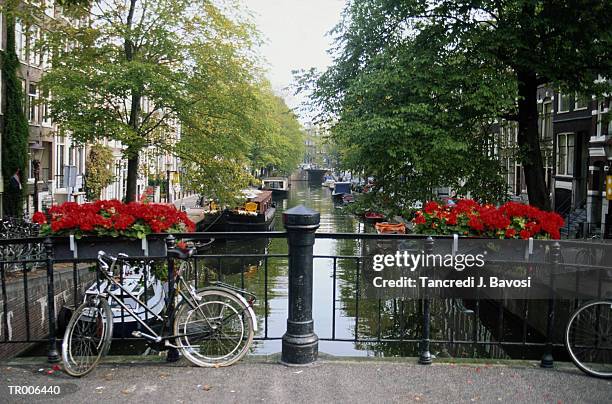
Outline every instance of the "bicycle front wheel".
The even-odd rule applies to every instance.
[[[565,344],[575,365],[589,375],[601,378],[612,378],[612,301],[595,301],[583,305],[572,314],[568,323],[565,336]]]
[[[206,367],[228,366],[240,360],[248,351],[253,339],[254,332],[253,319],[246,304],[231,293],[221,290],[205,290],[198,293],[199,300],[195,309],[185,301],[180,305],[175,316],[174,328],[177,344],[186,358],[197,366]]]
[[[83,376],[90,372],[107,353],[111,343],[113,323],[113,317],[111,309],[106,299],[98,297],[91,297],[74,312],[66,329],[62,345],[62,357],[64,368],[69,375],[77,377]]]

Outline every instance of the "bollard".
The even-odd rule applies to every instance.
[[[60,361],[59,352],[58,354],[56,339],[56,318],[54,296],[54,284],[53,261],[53,244],[51,238],[46,238],[44,241],[44,247],[46,255],[47,285],[48,324],[49,337],[48,356],[48,363],[56,363]]]
[[[168,275],[167,284],[168,282],[168,329],[172,331],[174,320],[175,291],[174,278],[174,260],[167,255]],[[166,361],[169,362],[174,362],[179,360],[179,353],[177,349],[169,346]],[[176,238],[170,233],[166,238],[166,246],[168,251],[176,247]]]
[[[287,330],[282,339],[282,348],[281,363],[303,365],[316,361],[318,354],[318,338],[314,331],[314,322],[312,316],[313,275],[313,247],[315,240],[314,232],[318,229],[320,221],[320,213],[300,205],[283,212],[283,222],[288,234],[289,258],[289,278]]]
[[[553,351],[553,346],[552,341],[554,330],[554,321],[555,303],[553,294],[554,274],[558,269],[560,261],[560,246],[559,242],[555,242],[552,247],[551,261],[550,286],[550,295],[548,303],[547,332],[545,350],[540,365],[543,368],[552,368],[554,363],[552,351]]]
[[[425,288],[423,298],[423,337],[421,341],[421,353],[418,362],[419,364],[428,365],[432,363],[432,357],[430,351],[430,302],[428,290],[430,288]],[[434,239],[430,236],[424,241],[424,251],[426,255],[433,253]]]

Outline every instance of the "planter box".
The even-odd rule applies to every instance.
[[[84,260],[92,259],[96,259],[99,251],[101,250],[111,255],[115,255],[122,253],[135,257],[150,256],[158,257],[161,256],[166,256],[166,241],[164,237],[148,237],[146,242],[148,252],[144,250],[144,241],[139,239],[88,236],[78,239],[74,239],[74,243],[76,248],[76,258]],[[55,260],[69,260],[75,258],[75,254],[71,246],[71,237],[59,237],[53,239],[53,251]]]

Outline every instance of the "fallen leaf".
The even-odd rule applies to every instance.
[[[58,365],[56,364],[52,366],[52,369],[55,371],[60,371],[61,369],[62,368]]]
[[[201,388],[203,388],[203,390],[208,391],[212,388],[211,387],[210,385],[205,385]]]
[[[217,369],[221,366],[219,364],[215,364],[214,367],[214,368],[218,368]]]

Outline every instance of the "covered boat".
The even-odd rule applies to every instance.
[[[266,231],[271,229],[274,221],[275,207],[272,201],[272,191],[251,189],[243,191],[246,199],[243,205],[231,210],[226,210],[225,217],[226,231]]]
[[[287,197],[289,190],[290,186],[288,178],[284,177],[271,177],[262,179],[262,190],[272,191],[273,195],[281,197]]]
[[[165,293],[163,284],[153,273],[150,265],[142,261],[138,263],[121,262],[122,277],[117,275],[128,294],[112,283],[109,289],[109,293],[117,297],[143,321],[150,325],[156,322],[154,315],[160,315],[165,306]],[[129,337],[133,331],[138,330],[140,325],[134,318],[113,299],[108,299],[113,316],[113,337]],[[95,295],[106,289],[108,281],[104,280],[99,280],[88,288],[85,294],[84,302],[88,295]],[[133,297],[137,298],[140,302],[145,303],[152,313],[147,311],[143,306],[135,301]]]
[[[343,196],[346,195],[351,194],[351,185],[353,185],[349,182],[336,182],[335,185],[334,189],[332,193],[332,196],[335,202],[336,201],[340,202],[343,200]]]

